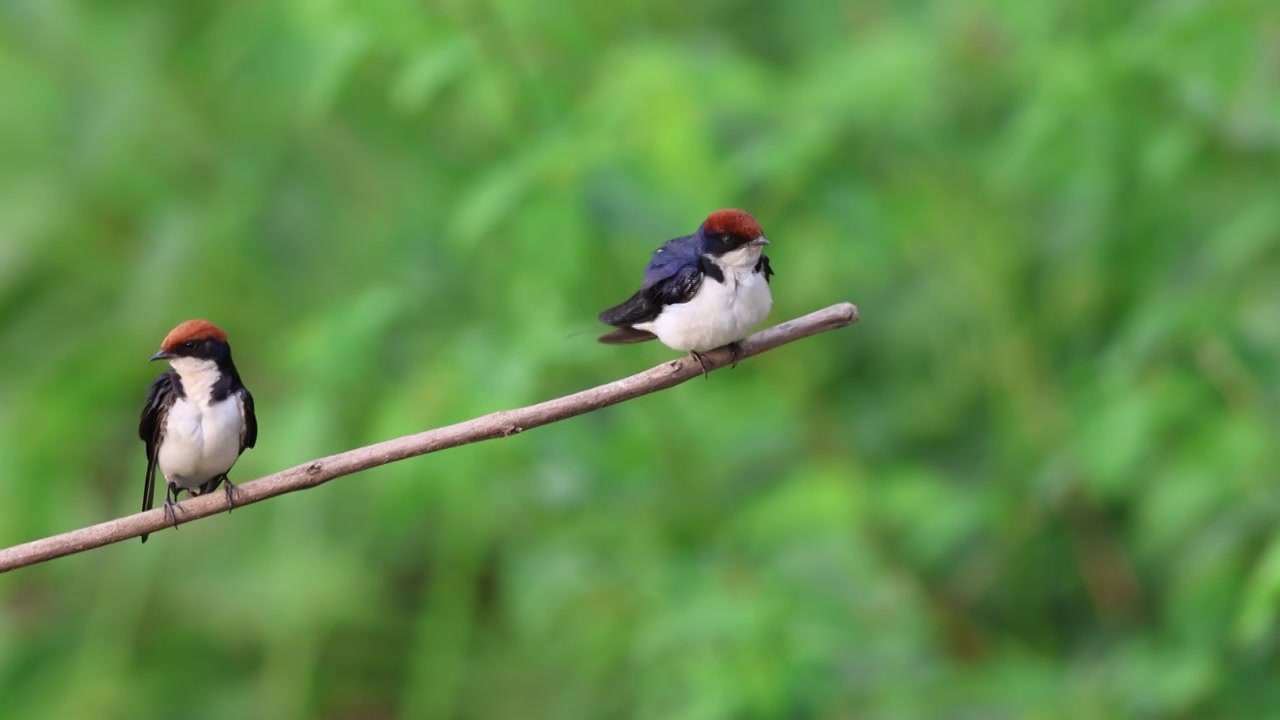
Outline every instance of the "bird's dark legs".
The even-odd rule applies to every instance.
[[[180,490],[177,485],[168,485],[166,496],[163,505],[164,514],[167,521],[171,523],[175,530],[178,528],[177,516],[177,511],[180,509],[177,503]]]
[[[221,476],[221,478],[224,484],[225,492],[228,504],[228,512],[230,513],[235,504],[235,496],[236,488],[234,484],[230,481],[228,476],[225,474]]]
[[[724,346],[730,353],[731,363],[730,367],[735,368],[743,356],[743,351],[739,342],[735,341]],[[708,378],[709,369],[707,363],[707,359],[705,355],[696,351],[690,351],[690,356],[696,360],[701,368],[704,379]]]
[[[742,358],[743,351],[739,342],[735,341],[725,346],[729,349],[731,358],[731,369],[736,367],[738,363]]]
[[[704,379],[708,379],[708,369],[705,356],[697,351],[690,351],[690,356],[692,357],[697,361],[701,368]]]
[[[168,484],[163,507],[166,520],[176,529],[178,527],[177,516],[182,511],[179,504],[179,496],[183,488],[175,484]],[[210,492],[216,487],[218,482],[224,482],[226,495],[228,503],[228,513],[234,507],[236,487],[225,474],[203,486],[203,492],[188,490],[188,494],[192,496],[206,492]]]

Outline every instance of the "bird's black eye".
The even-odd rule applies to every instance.
[[[196,349],[197,343],[193,340],[189,340],[183,344],[183,349],[190,351]]]

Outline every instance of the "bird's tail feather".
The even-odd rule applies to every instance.
[[[624,327],[617,329],[598,338],[599,343],[612,344],[631,344],[656,339],[656,335],[650,332],[629,327]]]

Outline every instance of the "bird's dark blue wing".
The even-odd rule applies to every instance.
[[[158,449],[162,440],[167,412],[180,392],[180,388],[175,371],[170,370],[156,377],[148,389],[139,423],[139,437],[144,443],[147,460],[142,508],[143,513],[153,508],[155,481],[158,458]],[[145,542],[148,536],[144,534],[141,542]]]
[[[244,421],[241,437],[241,452],[248,448],[253,448],[256,444],[258,429],[253,398],[247,388],[241,385],[236,392],[239,397]]]
[[[705,277],[724,279],[718,267],[702,258],[696,258],[683,265],[673,273],[664,279],[646,289],[654,304],[660,306],[680,304],[691,301],[699,289]]]
[[[660,313],[664,306],[689,302],[697,292],[705,276],[723,281],[723,274],[717,266],[702,256],[700,242],[697,236],[691,235],[671,239],[658,248],[645,268],[641,288],[625,301],[600,313],[598,318],[604,323],[622,328],[654,320]],[[635,342],[653,338],[651,334],[632,332],[623,333],[613,332],[599,339],[603,342]]]
[[[673,276],[689,265],[696,264],[701,254],[701,245],[696,236],[691,235],[672,239],[666,242],[655,251],[644,271],[644,278],[641,288],[648,288]]]
[[[660,314],[664,306],[685,303],[694,297],[707,273],[705,269],[708,265],[714,272],[714,277],[724,279],[718,268],[700,258],[696,258],[679,266],[671,266],[662,279],[643,287],[624,302],[600,313],[599,319],[606,324],[623,327],[651,321]]]

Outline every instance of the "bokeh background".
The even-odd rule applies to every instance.
[[[553,397],[634,373],[676,355],[662,346],[600,347],[594,313],[631,292],[652,249],[724,205],[751,209],[773,241],[775,322],[847,299],[861,306],[863,321],[653,396],[513,437],[401,463],[178,529],[0,576],[0,700],[5,718],[1256,718],[1280,714],[1280,435],[1280,11],[1268,0],[1117,2],[486,2],[309,1],[196,3],[9,0],[0,9],[0,543],[10,545],[137,511],[145,462],[135,426],[157,343],[176,322],[199,315],[225,326],[258,405],[262,437],[232,473],[240,482],[340,450]]]

